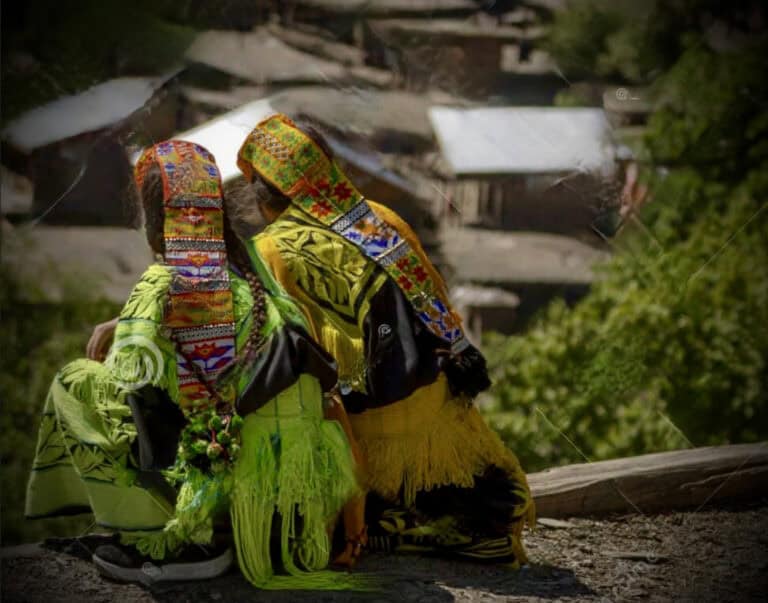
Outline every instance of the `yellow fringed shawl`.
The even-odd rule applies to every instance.
[[[471,487],[475,477],[492,464],[509,471],[520,485],[519,495],[527,502],[516,509],[517,515],[533,521],[534,509],[523,470],[514,454],[506,448],[496,433],[485,424],[477,409],[451,397],[445,376],[441,374],[437,381],[416,391],[408,397],[398,402],[350,416],[352,427],[365,458],[367,487],[388,499],[395,498],[402,489],[406,504],[412,503],[417,492],[448,485]],[[308,319],[312,335],[338,362],[340,379],[353,379],[364,370],[365,352],[362,325],[367,312],[367,302],[378,290],[387,275],[382,275],[366,292],[366,298],[353,324],[321,302],[320,295],[312,295],[299,283],[300,273],[307,269],[299,253],[287,252],[286,233],[297,233],[313,227],[280,219],[256,238],[257,248],[277,280],[300,304]],[[421,258],[442,293],[448,295],[444,281],[427,257],[414,232],[394,211],[370,200],[369,205],[378,216],[396,228]],[[353,246],[337,236],[339,246]],[[289,207],[283,217],[289,217],[295,210]],[[357,251],[356,256],[372,264]],[[364,382],[357,389],[364,392]]]
[[[281,220],[256,237],[254,242],[257,250],[275,278],[290,296],[296,300],[307,318],[310,334],[336,361],[340,381],[350,384],[357,391],[365,392],[365,352],[362,327],[363,321],[368,312],[371,298],[386,280],[387,276],[376,272],[373,264],[361,255],[353,245],[328,232],[324,227],[300,226]],[[324,266],[333,266],[348,275],[345,280],[332,271],[325,270]],[[307,242],[307,237],[296,233],[311,229],[312,242]],[[298,212],[297,208],[289,208],[286,213]]]

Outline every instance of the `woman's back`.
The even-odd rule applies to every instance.
[[[263,216],[274,221],[254,243],[282,285],[298,300],[310,320],[313,337],[337,360],[344,403],[350,412],[350,423],[365,458],[367,486],[390,504],[416,505],[418,512],[411,519],[417,523],[403,529],[403,521],[389,525],[381,515],[370,526],[403,539],[417,525],[435,535],[433,546],[440,548],[447,535],[440,532],[450,524],[466,538],[460,554],[521,561],[525,557],[519,540],[524,517],[532,518],[531,498],[519,462],[483,420],[471,400],[490,385],[483,355],[467,341],[458,315],[452,309],[444,283],[411,230],[394,212],[367,200],[346,175],[318,134],[279,114],[259,122],[241,146],[237,164],[252,184]],[[424,504],[430,492],[436,504]],[[418,523],[431,516],[429,527]],[[481,535],[471,535],[482,524]]]
[[[229,513],[241,570],[256,586],[272,585],[275,567],[299,576],[327,565],[329,558],[327,523],[355,491],[356,482],[350,446],[339,423],[323,418],[324,395],[336,382],[334,363],[307,336],[301,313],[266,272],[258,255],[248,254],[238,241],[229,237],[218,172],[212,157],[204,148],[181,141],[167,141],[147,150],[137,166],[137,179],[147,220],[147,239],[163,260],[147,268],[119,315],[113,345],[104,364],[82,359],[64,367],[51,387],[39,440],[37,458],[30,483],[28,508],[35,515],[54,514],[73,505],[93,510],[99,523],[121,531],[121,544],[134,546],[133,553],[94,558],[101,569],[117,579],[147,580],[137,568],[120,566],[140,554],[159,561],[171,559],[186,547],[212,543],[216,518]],[[304,578],[282,582],[283,586],[300,586]],[[325,576],[330,587],[341,584]]]

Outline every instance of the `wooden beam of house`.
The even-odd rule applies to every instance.
[[[534,27],[524,28],[506,25],[499,25],[491,27],[467,21],[462,21],[454,19],[373,19],[368,22],[371,27],[380,32],[418,38],[423,40],[448,39],[469,41],[474,39],[491,40],[512,44],[518,44],[522,42],[529,42],[540,39],[544,33],[543,27]]]
[[[471,0],[297,0],[296,5],[317,9],[332,13],[372,16],[373,15],[423,15],[430,17],[440,14],[470,14],[476,12],[479,6]]]
[[[754,499],[768,494],[768,442],[697,448],[589,463],[565,466],[530,474],[528,480],[536,503],[538,516],[551,518],[572,516],[599,515],[611,513],[645,513],[671,510],[681,508],[698,508],[710,503],[727,499]]]
[[[347,66],[359,66],[365,63],[365,51],[350,45],[327,39],[318,31],[314,31],[304,24],[301,29],[295,28],[290,29],[274,24],[270,24],[267,29],[272,35],[298,50],[306,52],[335,61]]]

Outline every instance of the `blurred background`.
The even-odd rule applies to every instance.
[[[2,218],[2,414],[2,540],[4,545],[88,529],[89,519],[24,522],[24,490],[35,446],[38,418],[51,378],[62,364],[82,355],[93,325],[113,317],[152,258],[132,206],[132,162],[142,147],[173,136],[209,147],[218,160],[228,193],[242,185],[234,156],[255,123],[279,110],[317,125],[356,184],[368,197],[391,206],[409,222],[446,278],[472,337],[489,357],[495,387],[476,402],[530,471],[557,465],[697,446],[768,439],[768,104],[766,8],[760,1],[669,0],[656,2],[535,0],[203,0],[33,1],[2,4],[1,198]],[[255,233],[259,224],[240,224],[243,236]]]

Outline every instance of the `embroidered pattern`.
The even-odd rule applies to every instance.
[[[232,293],[223,230],[222,188],[219,172],[210,153],[201,146],[183,141],[172,140],[161,143],[145,151],[136,166],[136,180],[140,189],[150,167],[158,164],[162,175],[165,212],[164,229],[165,261],[173,271],[169,302],[164,319],[165,325],[171,329],[178,346],[177,366],[182,408],[203,407],[213,404],[209,387],[235,360],[235,331]]]
[[[353,247],[340,241],[336,235],[314,220],[310,220],[297,208],[293,207],[286,211],[303,218],[299,229],[292,221],[278,221],[269,226],[269,231],[281,253],[290,262],[297,287],[323,307],[329,308],[342,319],[355,326],[362,320],[360,313],[366,306],[371,288],[375,286],[376,267]]]
[[[368,258],[382,267],[401,289],[421,320],[431,332],[451,345],[453,352],[460,352],[469,345],[459,324],[453,316],[447,299],[442,299],[432,278],[422,264],[418,255],[393,227],[377,217],[363,197],[334,161],[328,158],[321,149],[286,116],[278,114],[263,121],[252,131],[242,146],[238,155],[238,165],[249,180],[254,170],[289,197],[296,206],[334,232],[356,245]]]

